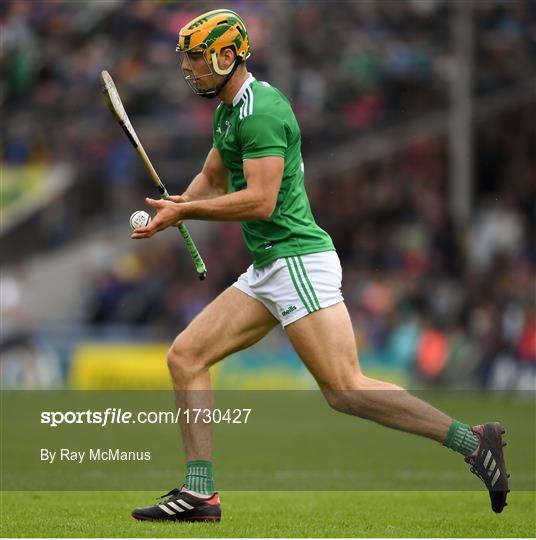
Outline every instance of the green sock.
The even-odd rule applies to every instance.
[[[456,420],[453,420],[443,445],[455,451],[467,456],[473,453],[479,445],[479,438],[474,434],[469,426]]]
[[[211,495],[214,491],[213,467],[211,461],[197,460],[193,461],[188,461],[187,464],[185,488],[202,495]]]

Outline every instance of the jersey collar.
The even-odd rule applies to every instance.
[[[236,95],[234,97],[232,103],[233,107],[237,105],[239,103],[250,84],[256,79],[250,74],[249,76],[238,91]]]

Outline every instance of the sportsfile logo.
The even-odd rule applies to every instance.
[[[287,316],[298,308],[295,307],[297,306],[291,305],[286,310],[282,311],[282,316]]]

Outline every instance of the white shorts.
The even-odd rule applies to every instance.
[[[252,265],[240,276],[233,286],[259,301],[279,320],[283,327],[313,312],[330,306],[343,301],[341,290],[342,276],[342,271],[338,255],[334,250],[304,255],[281,258],[259,269],[255,269]]]

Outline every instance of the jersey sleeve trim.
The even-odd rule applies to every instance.
[[[265,148],[261,150],[248,152],[243,154],[243,160],[264,157],[280,157],[285,158],[285,150],[280,147],[272,147],[270,148]]]

